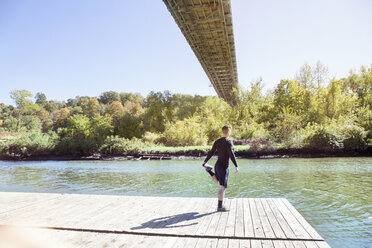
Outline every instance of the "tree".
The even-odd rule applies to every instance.
[[[79,139],[83,139],[87,138],[90,134],[91,130],[90,126],[90,122],[89,118],[83,115],[73,115],[68,118],[68,126],[66,132],[67,136]]]
[[[160,92],[154,93],[156,92],[152,91],[146,96],[145,107],[146,107],[144,117],[145,125],[148,130],[152,132],[160,132],[164,131],[165,125],[165,114],[163,113],[164,107],[164,105],[163,100],[164,102],[163,94]]]
[[[118,128],[117,132],[119,136],[130,139],[134,137],[139,138],[143,135],[144,131],[143,124],[139,118],[132,115],[128,113],[125,113],[120,119]]]
[[[22,108],[27,105],[30,104],[32,104],[32,102],[29,98],[33,97],[32,96],[32,93],[26,90],[14,90],[10,92],[10,97],[15,101],[16,105],[18,108]]]
[[[144,102],[144,98],[138,93],[132,94],[134,93],[120,93],[120,100],[123,106],[129,101],[138,103],[142,106]]]
[[[329,77],[328,72],[328,67],[324,65],[319,61],[318,61],[315,68],[314,67],[313,74],[313,78],[317,88],[319,88],[322,86],[327,82]]]
[[[96,115],[98,114],[99,107],[99,103],[97,98],[96,97],[94,98],[90,98],[87,106],[86,113],[87,111],[87,116],[91,118],[92,118]]]
[[[35,99],[35,103],[38,104],[42,105],[43,107],[47,102],[47,98],[45,94],[40,92],[38,92],[37,94],[36,92]]]
[[[118,93],[114,91],[106,91],[108,92],[104,92],[100,95],[99,100],[101,103],[105,104],[109,104],[113,102],[114,101],[120,101],[120,97],[119,93]]]
[[[124,112],[124,110],[123,106],[120,101],[114,101],[109,105],[108,109],[108,113],[115,118],[117,118],[121,116]]]
[[[318,88],[322,86],[327,82],[328,78],[328,67],[324,65],[319,61],[318,61],[316,65],[312,70],[312,68],[308,63],[304,64],[296,74],[295,76],[295,80],[299,82],[305,89],[309,90],[313,90],[314,88]]]
[[[201,105],[195,115],[202,125],[203,129],[204,129],[209,141],[210,142],[220,137],[221,133],[221,127],[229,123],[233,118],[229,118],[231,111],[231,106],[221,99],[217,97],[208,96],[205,100]],[[195,120],[194,118],[189,120]]]
[[[65,127],[68,125],[68,119],[70,115],[71,114],[69,109],[66,107],[59,110],[55,113],[54,114],[54,129],[57,130],[58,128]]]
[[[180,120],[173,122],[166,122],[166,128],[163,134],[163,142],[167,145],[174,146],[207,145],[208,138],[204,131],[198,116],[192,116],[194,117],[183,119],[185,120]]]
[[[135,116],[139,116],[142,112],[143,109],[142,108],[139,102],[131,101],[127,101],[124,108],[126,112],[128,112],[133,115]]]
[[[99,139],[102,141],[108,136],[113,134],[112,117],[106,114],[107,115],[103,116],[97,115],[92,118],[90,122],[90,137],[94,138]]]
[[[314,80],[312,72],[311,66],[306,63],[300,69],[295,76],[295,80],[299,82],[305,89],[312,89],[314,86]]]

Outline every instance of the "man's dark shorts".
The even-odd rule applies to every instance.
[[[219,184],[227,188],[227,185],[229,173],[229,168],[227,167],[221,166],[219,163],[219,161],[217,161],[214,167],[216,177],[219,182]]]

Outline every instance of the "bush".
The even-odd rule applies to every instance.
[[[142,138],[145,142],[149,142],[154,144],[158,142],[161,136],[160,135],[160,134],[147,131],[146,131],[142,137]]]
[[[204,132],[203,128],[198,119],[195,115],[194,117],[188,118],[181,121],[171,122],[167,122],[165,126],[165,130],[162,135],[161,141],[166,145],[171,146],[177,146],[200,145],[206,145],[208,140],[207,136]]]
[[[56,153],[62,154],[81,155],[87,154],[91,154],[98,151],[99,147],[102,142],[102,140],[90,137],[84,138],[78,139],[80,138],[70,137],[69,136],[61,138],[60,142],[57,144],[55,149]]]
[[[367,145],[367,141],[366,136],[367,138],[367,133],[364,129],[364,128],[354,125],[350,125],[345,127],[340,130],[343,137],[343,144],[345,148],[349,148],[362,149],[366,147]]]
[[[142,136],[143,132],[143,124],[139,118],[135,116],[131,115],[127,113],[128,114],[123,115],[119,121],[119,125],[117,129],[117,134],[122,137],[130,139],[134,137],[139,138]]]
[[[99,149],[100,152],[107,154],[119,154],[135,152],[143,151],[152,146],[152,144],[148,142],[144,142],[140,139],[134,137],[134,138],[130,139],[124,138],[117,136],[110,136],[106,138],[106,139]]]
[[[22,134],[18,136],[14,136],[14,138],[10,139],[0,142],[0,153],[5,154],[9,156],[25,156],[41,154],[53,151],[57,142],[58,136],[52,131],[48,133],[40,133],[36,132],[27,134]]]
[[[307,134],[304,139],[305,146],[315,148],[334,148],[341,147],[342,145],[336,135],[330,132],[329,129],[321,125],[315,124],[311,125],[309,125],[304,129]]]
[[[251,123],[242,123],[244,124],[238,126],[233,130],[232,131],[232,136],[236,139],[240,140],[241,139],[260,139],[265,140],[268,138],[269,134],[267,130],[265,129],[263,124],[259,124],[255,122]]]

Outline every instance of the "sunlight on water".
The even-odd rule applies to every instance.
[[[296,208],[325,239],[333,247],[369,247],[372,235],[372,158],[315,158],[308,159],[237,160],[240,166],[240,174],[234,175],[231,170],[226,197],[283,197],[288,199]],[[216,195],[218,189],[201,166],[201,160],[170,160],[165,161],[57,161],[35,162],[0,162],[0,191],[47,192],[138,195],[210,197]],[[214,164],[215,160],[211,160],[209,164]]]

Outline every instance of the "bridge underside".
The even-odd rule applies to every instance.
[[[235,49],[232,20],[231,8],[231,4],[230,0],[163,0],[191,47],[219,96],[232,105],[234,101],[232,94],[232,88],[237,86],[238,82]]]

